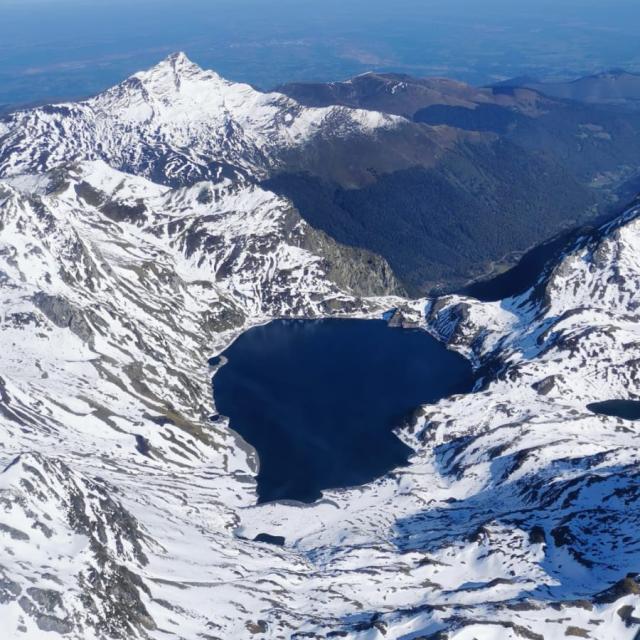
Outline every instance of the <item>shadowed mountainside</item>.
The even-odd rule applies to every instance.
[[[420,79],[400,74],[363,74],[347,81],[322,84],[298,83],[281,86],[279,90],[309,106],[341,105],[400,115],[432,132],[455,134],[455,143],[430,167],[381,177],[374,188],[345,192],[334,185],[306,186],[314,196],[307,194],[300,180],[277,178],[274,188],[292,197],[309,221],[346,242],[360,242],[385,256],[411,290],[446,288],[492,270],[496,272],[511,264],[515,255],[561,230],[611,212],[634,197],[640,189],[640,110],[636,110],[634,82],[639,77],[621,72],[590,77],[566,84],[576,90],[560,92],[562,99],[542,94],[529,79],[480,88],[441,78]],[[421,263],[414,258],[413,239],[431,248]],[[387,237],[382,233],[377,220],[383,208],[388,217]],[[394,183],[390,198],[383,185]],[[444,234],[440,237],[429,231],[436,228]],[[582,215],[573,215],[576,208],[582,208]]]

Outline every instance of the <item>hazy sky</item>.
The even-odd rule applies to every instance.
[[[640,1],[634,0],[191,0],[0,0],[0,104],[81,96],[97,92],[138,69],[152,64],[171,51],[183,50],[199,64],[212,67],[228,77],[268,88],[288,80],[337,80],[370,69],[406,71],[418,75],[448,75],[479,84],[515,75],[572,76],[618,66],[640,71],[640,48],[636,29],[640,21]]]

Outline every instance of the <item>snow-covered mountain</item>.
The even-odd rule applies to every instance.
[[[307,225],[290,202],[245,179],[245,172],[262,171],[261,153],[245,153],[253,136],[256,149],[309,135],[342,135],[329,124],[334,117],[352,127],[390,127],[395,122],[343,108],[306,111],[283,97],[255,98],[251,89],[227,83],[178,56],[88,102],[18,113],[5,123],[0,155],[0,638],[50,639],[159,638],[308,638],[481,640],[587,638],[633,640],[640,629],[639,444],[637,423],[591,414],[586,404],[615,397],[637,397],[640,351],[640,205],[579,241],[557,258],[531,289],[516,297],[488,303],[458,296],[406,301],[384,260],[338,243]],[[251,325],[279,316],[377,316],[395,306],[473,361],[480,379],[475,392],[422,408],[398,433],[416,452],[409,465],[363,487],[329,491],[314,505],[255,504],[255,452],[214,414],[207,360]],[[212,94],[159,97],[192,73]],[[261,532],[286,538],[283,547],[251,541]],[[242,152],[233,150],[236,126],[250,133],[237,137]],[[185,130],[196,147],[181,147]],[[236,99],[232,117],[220,113]],[[230,121],[229,135],[213,136]],[[136,102],[136,91],[154,96]]]
[[[248,174],[254,178],[266,178],[287,150],[310,142],[314,137],[339,138],[347,134],[395,127],[404,120],[393,116],[338,107],[315,109],[305,108],[283,94],[259,92],[248,85],[228,82],[212,71],[205,71],[180,53],[169,57],[148,71],[138,73],[111,89],[85,102],[54,105],[15,113],[0,126],[0,174],[9,175],[47,171],[71,161],[102,159],[113,167],[175,186],[206,179],[216,181],[229,177],[237,179]]]

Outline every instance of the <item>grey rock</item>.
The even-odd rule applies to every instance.
[[[81,339],[85,342],[89,343],[92,338],[92,332],[91,328],[80,312],[71,305],[68,301],[61,297],[50,295],[44,292],[38,292],[33,297],[33,301],[36,307],[52,322],[57,326],[63,328],[68,328]]]

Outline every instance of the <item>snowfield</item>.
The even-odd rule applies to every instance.
[[[574,244],[522,295],[490,304],[453,295],[434,300],[404,300],[385,261],[340,245],[306,225],[290,202],[254,184],[284,149],[326,129],[326,120],[367,132],[395,125],[392,117],[340,108],[305,109],[290,99],[230,83],[177,55],[91,100],[12,114],[0,126],[0,637],[10,639],[130,639],[347,638],[353,640],[557,640],[569,637],[603,640],[634,640],[640,629],[640,426],[634,422],[591,414],[585,405],[599,400],[640,397],[640,204]],[[362,487],[329,491],[315,505],[255,504],[255,451],[215,415],[207,361],[249,327],[276,317],[378,316],[397,305],[423,327],[471,359],[479,374],[475,392],[421,408],[397,434],[415,450],[410,465]],[[284,547],[251,541],[259,532],[285,537]]]

